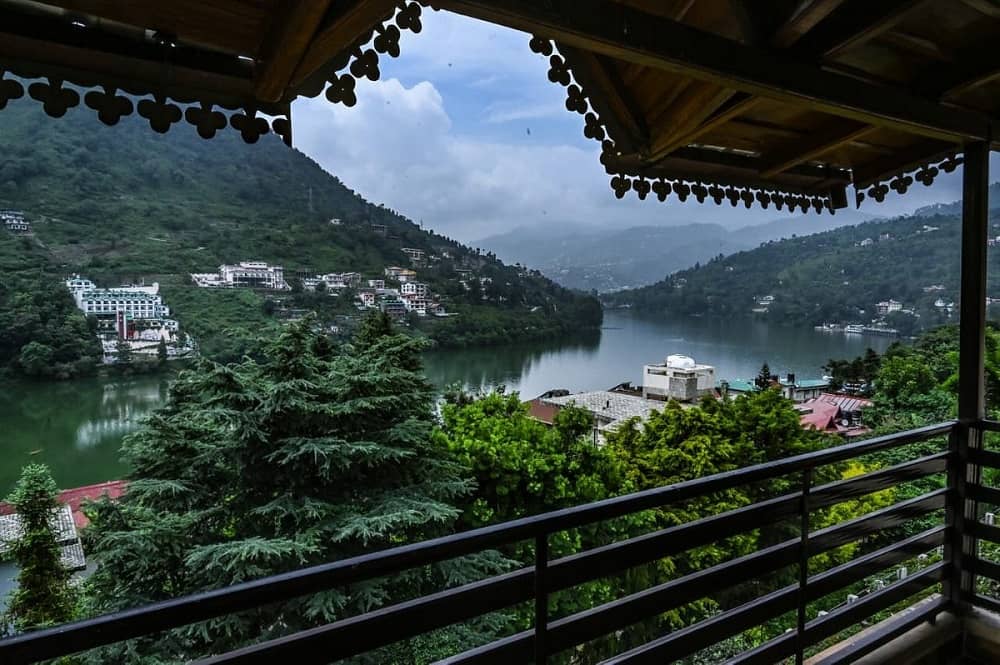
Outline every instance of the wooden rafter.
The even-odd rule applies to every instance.
[[[855,0],[846,4],[810,33],[808,37],[800,41],[796,49],[806,57],[814,59],[832,58],[842,52],[861,45],[893,28],[913,12],[927,5],[932,0],[880,0],[874,3],[867,0]]]
[[[297,67],[290,82],[291,87],[298,86],[331,60],[337,56],[345,44],[349,45],[355,42],[376,24],[392,16],[395,5],[394,0],[353,0],[337,3],[346,7],[328,24],[321,27]]]
[[[283,18],[272,25],[262,45],[259,58],[260,66],[255,81],[255,93],[260,100],[277,101],[283,97],[290,78],[299,64],[332,0],[289,0],[284,9],[285,14]]]
[[[618,74],[614,70],[614,65],[602,56],[563,45],[559,45],[559,50],[573,73],[574,79],[590,93],[589,101],[598,113],[610,132],[619,149],[629,152],[643,151],[647,149],[649,138],[649,131],[642,113],[638,109],[634,100]]]
[[[657,153],[651,153],[648,158],[651,162],[660,159],[678,149],[696,142],[701,137],[731,120],[744,114],[760,102],[760,98],[741,93],[733,97],[710,117],[693,129],[684,133],[677,133],[671,141],[662,143]]]
[[[875,132],[877,128],[870,125],[852,123],[847,125],[839,125],[806,140],[770,159],[761,172],[761,176],[765,178],[771,178],[800,164],[814,160],[840,147],[865,137]]]
[[[773,47],[786,48],[794,44],[844,2],[844,0],[804,0],[799,5],[788,20],[777,30],[771,41]]]
[[[652,140],[646,160],[653,161],[661,159],[678,147],[687,145],[678,141],[695,131],[723,105],[734,97],[735,91],[710,82],[696,82],[670,107],[658,126],[651,129]]]

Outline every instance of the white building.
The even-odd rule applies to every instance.
[[[386,288],[385,279],[370,279],[367,281],[368,287],[376,289],[382,289]]]
[[[133,319],[162,319],[170,316],[170,308],[164,305],[160,293],[151,293],[145,290],[134,290],[126,287],[115,289],[94,289],[74,292],[74,298],[79,309],[89,316],[110,316],[120,312]]]
[[[252,261],[245,261],[235,265],[222,265],[219,269],[219,274],[223,281],[236,287],[266,288],[276,290],[283,290],[289,288],[284,279],[284,271],[282,266],[271,266],[264,262]]]
[[[0,218],[6,230],[13,233],[28,233],[31,229],[30,223],[25,218],[23,212],[16,210],[0,210]]]
[[[682,401],[690,401],[707,394],[711,394],[716,387],[714,366],[697,364],[691,357],[680,355],[669,355],[664,363],[644,366],[643,377],[643,398],[664,400],[671,399]]]
[[[328,273],[319,277],[326,284],[327,288],[334,289],[341,289],[351,287],[358,287],[361,283],[361,274],[356,272],[347,272],[343,273]]]
[[[406,282],[401,285],[400,291],[403,296],[414,296],[422,298],[427,298],[429,295],[429,289],[427,284],[418,282]]]
[[[426,254],[424,250],[413,248],[407,248],[405,247],[400,249],[410,260],[414,264],[422,263],[426,259]]]
[[[883,315],[893,312],[899,311],[903,309],[902,303],[891,299],[889,300],[880,302],[876,305],[878,314]]]
[[[271,266],[265,262],[253,261],[246,261],[233,265],[228,264],[219,266],[218,273],[192,273],[191,278],[197,286],[207,288],[261,288],[275,290],[287,290],[289,287],[284,278],[284,270],[282,266]]]
[[[65,281],[66,286],[74,297],[75,300],[77,293],[94,290],[97,286],[90,279],[83,278],[79,275],[74,275]]]

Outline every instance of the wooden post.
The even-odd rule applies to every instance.
[[[977,519],[978,505],[968,497],[968,486],[979,481],[978,466],[968,464],[969,450],[982,446],[982,432],[978,425],[985,416],[985,375],[984,370],[986,310],[989,160],[990,149],[987,141],[966,144],[964,155],[961,263],[959,391],[958,402],[959,428],[953,444],[955,467],[950,477],[953,487],[953,507],[950,515],[955,540],[951,549],[953,564],[948,592],[957,609],[965,609],[975,588],[975,580],[966,563],[976,557],[976,539],[970,535],[967,525]]]

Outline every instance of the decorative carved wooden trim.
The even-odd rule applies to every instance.
[[[640,167],[622,170],[616,158],[621,154],[605,123],[591,101],[588,92],[580,82],[576,81],[566,61],[559,52],[557,43],[535,35],[528,44],[532,51],[549,59],[548,79],[567,90],[566,109],[584,116],[584,136],[602,142],[601,161],[611,178],[610,186],[617,198],[622,199],[632,191],[641,200],[646,200],[652,192],[660,202],[666,201],[672,193],[682,202],[693,196],[701,204],[710,198],[719,206],[726,200],[734,207],[741,205],[749,209],[755,205],[767,209],[772,203],[778,211],[787,206],[789,212],[814,210],[834,212],[832,193],[807,194],[760,188],[735,183],[694,181],[661,177],[653,178],[642,172]]]
[[[951,173],[963,162],[963,158],[958,152],[945,157],[942,161],[933,160],[914,169],[899,173],[887,181],[877,181],[867,188],[856,188],[856,206],[859,207],[866,198],[872,199],[878,203],[882,203],[891,190],[900,195],[905,194],[915,181],[919,182],[925,186],[930,186],[941,172]]]

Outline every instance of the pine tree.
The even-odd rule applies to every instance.
[[[70,573],[61,563],[59,546],[52,525],[53,511],[58,508],[56,485],[46,465],[32,464],[25,467],[17,484],[6,500],[13,505],[21,521],[22,533],[10,549],[19,570],[17,581],[18,587],[10,596],[4,622],[20,632],[68,622],[74,618],[77,602],[77,592],[69,583]]]
[[[472,489],[459,468],[430,437],[434,416],[432,388],[422,374],[419,340],[368,330],[356,345],[339,352],[306,320],[287,327],[257,358],[227,367],[205,362],[178,376],[167,405],[124,443],[123,452],[131,467],[129,490],[120,501],[94,504],[88,542],[90,553],[102,563],[89,582],[93,611],[111,611],[365,553],[450,532],[460,512],[453,505]],[[99,655],[103,661],[131,658],[187,659],[194,655],[217,652],[377,607],[392,599],[441,588],[446,581],[443,571],[422,571],[395,579],[371,581],[346,591],[334,590],[173,631],[170,635],[120,646]],[[474,574],[474,562],[453,567],[450,581]]]
[[[759,391],[768,389],[771,385],[771,379],[772,375],[768,363],[765,362],[762,366],[758,373],[758,375],[755,379],[755,388]]]

